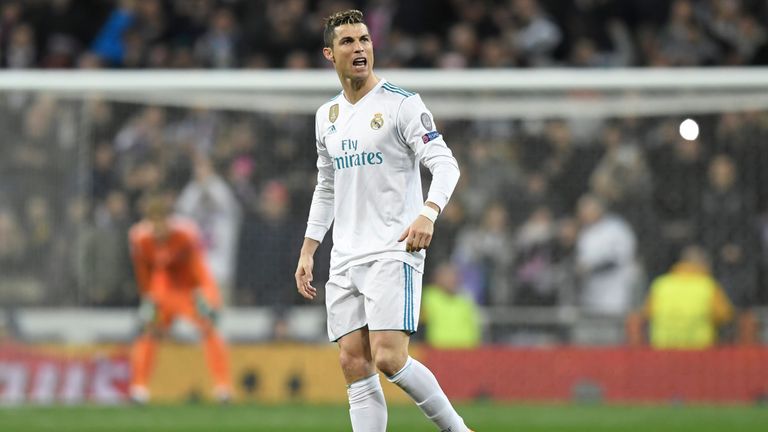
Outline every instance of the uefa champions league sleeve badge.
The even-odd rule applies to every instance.
[[[425,112],[421,114],[420,119],[422,124],[427,131],[429,131],[433,130],[433,125],[432,120],[428,113],[426,112]]]

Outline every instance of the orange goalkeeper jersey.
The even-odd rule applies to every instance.
[[[203,295],[211,306],[218,307],[221,302],[217,287],[204,260],[204,255],[197,228],[193,222],[177,218],[171,218],[169,225],[169,233],[165,239],[157,239],[153,234],[152,225],[145,221],[139,222],[132,227],[129,234],[132,256],[137,282],[142,295],[149,295],[161,303],[184,297],[191,297],[195,289],[201,289]]]

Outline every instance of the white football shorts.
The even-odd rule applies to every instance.
[[[402,261],[390,260],[380,260],[351,267],[338,274],[331,275],[326,285],[326,302],[328,321],[328,336],[331,341],[336,341],[345,335],[366,326],[372,331],[383,330],[401,330],[411,334],[415,332],[418,324],[422,289],[422,273]]]

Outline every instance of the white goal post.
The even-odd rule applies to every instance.
[[[448,119],[462,118],[497,119],[509,118],[598,117],[628,115],[642,116],[681,113],[696,114],[763,109],[768,108],[768,68],[690,68],[662,69],[620,69],[436,70],[379,70],[377,74],[402,87],[422,94],[437,117]],[[55,94],[63,98],[81,98],[96,94],[108,100],[172,106],[205,106],[210,108],[266,112],[313,113],[316,108],[340,89],[334,72],[329,70],[295,71],[288,70],[186,71],[0,71],[0,91],[39,91]]]

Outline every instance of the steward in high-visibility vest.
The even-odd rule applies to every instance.
[[[461,349],[478,347],[482,341],[482,331],[479,313],[476,305],[471,297],[465,293],[461,292],[456,268],[449,264],[442,264],[436,269],[435,283],[425,287],[421,306],[421,322],[426,325],[425,340],[431,347],[445,349]]]
[[[733,316],[733,308],[727,296],[709,271],[708,261],[704,252],[699,247],[688,247],[683,253],[681,261],[674,265],[669,272],[655,279],[651,286],[642,314],[649,322],[649,337],[651,346],[660,349],[701,349],[714,346],[717,342],[718,326],[731,320]]]

